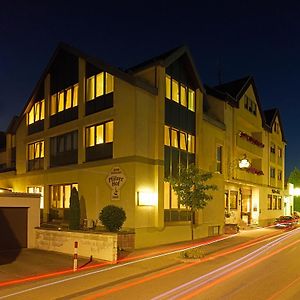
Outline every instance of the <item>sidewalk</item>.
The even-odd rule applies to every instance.
[[[0,253],[0,283],[5,281],[55,272],[72,269],[73,265],[73,257],[69,255],[34,249],[22,249],[15,259],[9,263],[9,257],[14,255],[13,251]],[[218,237],[211,237],[198,240],[185,242],[142,249],[140,249],[130,252],[121,251],[120,256],[120,260],[128,261],[161,253],[165,253],[171,251],[175,251],[200,244],[207,243],[214,240],[227,237],[229,238],[201,246],[205,255],[229,248],[242,243],[270,234],[280,234],[282,230],[271,228],[261,228],[257,229],[253,229],[241,230],[241,232],[235,235],[225,235]],[[92,266],[100,263],[100,261],[95,261],[89,262],[89,259],[85,258],[79,258],[78,263],[79,268],[84,265]],[[179,253],[175,253],[172,257],[178,257]]]

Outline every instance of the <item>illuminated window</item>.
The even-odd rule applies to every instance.
[[[188,152],[193,153],[195,153],[195,137],[192,135],[188,134]]]
[[[176,130],[172,129],[171,134],[171,140],[172,138],[171,142],[171,146],[177,148],[178,148],[178,132]]]
[[[171,80],[170,76],[166,75],[166,98],[171,99]]]
[[[70,206],[70,201],[71,191],[74,186],[78,191],[78,184],[76,183],[72,183],[72,184],[52,185],[50,187],[50,204],[51,208],[69,208]]]
[[[96,144],[103,144],[104,142],[104,125],[102,124],[97,126],[96,127]]]
[[[173,78],[172,78],[168,75],[167,74],[165,78],[166,92],[166,98],[174,101],[178,103],[192,111],[195,111],[195,91],[189,88],[184,84],[179,82]]]
[[[105,131],[106,143],[114,142],[113,141],[113,121],[109,121],[111,122],[107,122],[105,125]]]
[[[42,100],[35,103],[34,104],[31,108],[28,114],[27,115],[27,124],[29,125],[44,119],[44,108],[45,102],[46,101]]]
[[[59,92],[58,95],[58,112],[60,112],[64,110],[64,92]]]
[[[93,76],[87,79],[87,101],[92,100],[95,98],[95,77]]]
[[[187,149],[187,140],[186,142],[187,138],[187,134],[186,134],[182,132],[180,132],[180,149],[186,151]]]
[[[86,101],[94,100],[94,99],[103,95],[106,94],[112,93],[114,90],[114,76],[106,72],[101,72],[97,74],[92,76],[87,79],[86,90]]]
[[[106,76],[106,94],[110,93],[114,91],[114,79],[113,75],[110,75],[112,74],[106,72],[105,74]]]
[[[87,147],[91,147],[95,145],[95,128],[93,125],[92,127],[88,127],[86,131],[87,143],[86,141]]]
[[[51,116],[68,109],[78,106],[78,84],[76,84],[66,89],[52,95],[51,97],[50,114]]]
[[[216,171],[221,174],[222,174],[222,146],[220,145],[219,144],[216,148]]]
[[[44,141],[40,141],[38,142],[32,143],[28,145],[28,159],[31,160],[39,158],[43,158],[44,156]]]
[[[98,97],[104,95],[104,72],[102,72],[96,75],[96,97]]]
[[[277,177],[279,181],[282,181],[282,170],[278,170],[278,172]]]
[[[40,186],[30,186],[28,187],[27,188],[27,193],[31,193],[40,194],[40,209],[44,209],[44,187]]]
[[[167,126],[165,126],[164,129],[164,143],[166,146],[170,146],[170,128]]]
[[[28,165],[28,170],[34,170],[43,169],[44,165],[44,141],[39,141],[29,144],[28,145],[27,155]]]
[[[113,142],[113,121],[110,121],[105,123],[97,125],[94,125],[86,128],[86,147],[92,147],[96,145]]]
[[[65,108],[67,109],[71,107],[72,103],[72,91],[71,89],[67,89],[66,92],[66,103]]]
[[[174,101],[179,103],[179,85],[177,81],[173,79],[172,80],[172,100],[174,100]]]
[[[188,89],[188,109],[192,111],[195,111],[195,93],[192,89]]]
[[[180,88],[180,101],[181,105],[185,106],[186,108],[187,106],[187,88],[183,85],[181,83]]]

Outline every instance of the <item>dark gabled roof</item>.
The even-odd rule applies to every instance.
[[[180,46],[175,48],[174,48],[159,55],[146,60],[147,61],[145,61],[127,69],[126,71],[129,72],[138,72],[144,69],[158,64],[163,65],[163,62],[171,55],[175,52],[182,48],[185,48],[185,46]]]
[[[99,59],[94,58],[75,48],[71,46],[64,43],[60,43],[57,47],[47,65],[36,85],[23,110],[20,116],[22,116],[27,112],[29,105],[43,81],[50,70],[53,63],[58,55],[61,51],[65,51],[77,57],[80,57],[86,60],[86,62],[97,67],[106,71],[119,78],[145,90],[155,95],[157,94],[157,89],[148,83],[121,70],[111,65],[110,65]]]
[[[272,126],[275,120],[278,110],[275,108],[267,110],[264,111],[264,112],[266,123],[269,127],[273,127]]]
[[[186,55],[188,59],[191,68],[194,76],[197,83],[197,87],[201,89],[200,90],[204,92],[205,90],[204,88],[196,67],[193,61],[192,55],[191,54],[187,46],[181,46],[172,49],[159,55],[145,61],[141,63],[126,70],[129,73],[136,73],[153,66],[159,65],[166,68],[176,61],[177,60],[184,55]]]
[[[15,134],[16,132],[16,131],[18,124],[19,118],[18,116],[14,116],[11,121],[6,131],[8,133]]]
[[[262,120],[262,125],[264,129],[269,129],[265,121],[265,117],[256,87],[254,80],[252,76],[247,76],[242,78],[219,85],[212,87],[214,88],[207,89],[207,93],[222,100],[228,102],[232,106],[239,107],[239,102],[241,98],[244,94],[250,85],[252,85],[257,104]]]
[[[238,104],[235,98],[234,98],[230,95],[229,94],[218,90],[214,88],[207,85],[204,85],[204,86],[206,93],[207,94],[217,98],[226,102],[227,102],[233,106],[237,107],[238,105]]]
[[[214,85],[214,89],[227,94],[238,101],[248,87],[249,85],[248,83],[252,80],[252,76],[247,76],[233,81],[232,81],[222,84],[215,86]]]
[[[273,109],[265,110],[264,113],[265,117],[265,121],[268,127],[270,132],[272,131],[273,125],[275,121],[276,117],[278,118],[281,131],[282,139],[286,144],[286,140],[284,136],[283,124],[282,123],[279,110],[276,108],[271,108]]]

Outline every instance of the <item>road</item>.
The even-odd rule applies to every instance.
[[[167,299],[237,299],[242,300],[253,299],[257,300],[262,299],[300,299],[300,228],[277,235],[258,239],[238,245],[232,243],[232,247],[220,247],[220,251],[205,255],[201,260],[180,260],[177,250],[170,254],[157,255],[153,258],[147,257],[121,263],[116,265],[107,265],[100,268],[53,278],[32,281],[26,283],[2,287],[0,291],[0,299],[57,299],[61,300],[74,299],[152,299],[156,300]],[[229,243],[229,239],[218,243]]]

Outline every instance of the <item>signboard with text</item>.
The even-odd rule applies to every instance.
[[[112,196],[111,200],[120,200],[120,190],[122,186],[126,181],[126,178],[121,168],[119,167],[114,167],[110,172],[107,177],[106,180],[107,184],[109,185],[112,190]]]

